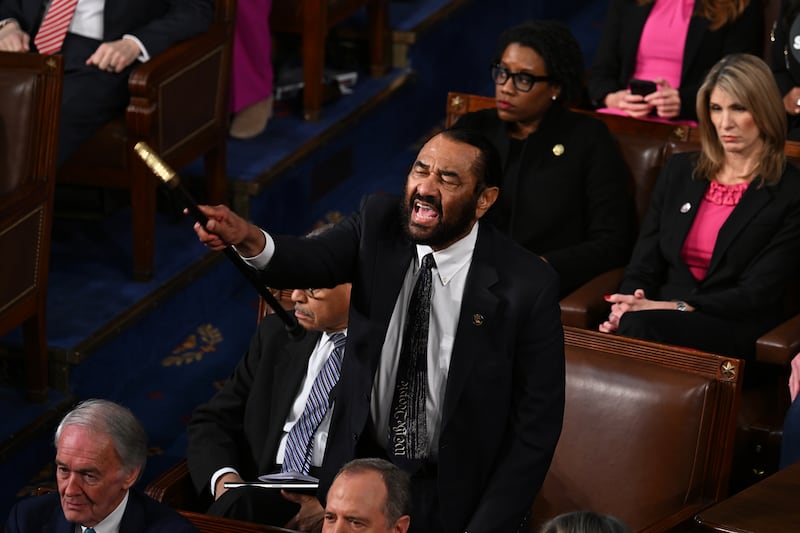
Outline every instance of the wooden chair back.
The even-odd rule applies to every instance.
[[[616,515],[637,532],[663,532],[691,519],[697,512],[725,496],[731,470],[737,415],[740,400],[744,363],[740,360],[608,334],[565,327],[566,378],[566,403],[563,429],[550,470],[532,509],[533,526],[564,512],[585,509]]]
[[[144,141],[172,167],[179,170],[202,156],[204,163],[208,204],[227,202],[226,150],[229,107],[228,103],[232,42],[235,18],[235,0],[215,0],[215,19],[207,32],[174,45],[133,70],[128,83],[131,99],[125,114],[105,125],[80,147],[58,170],[58,182],[129,190],[131,194],[133,249],[133,277],[138,280],[148,280],[153,274],[157,180],[132,150],[137,142]]]
[[[302,59],[304,79],[303,96],[303,113],[306,120],[314,121],[319,119],[323,100],[324,87],[325,47],[326,38],[330,29],[344,21],[365,5],[367,9],[371,75],[382,76],[386,70],[389,32],[388,19],[388,0],[275,0],[272,4],[270,16],[270,26],[273,32],[299,33],[302,38]]]
[[[48,372],[46,337],[46,310],[47,278],[49,269],[56,153],[57,148],[63,71],[62,57],[0,52],[0,250],[4,255],[0,267],[0,336],[22,324],[28,395],[32,400],[43,401],[47,396]]]

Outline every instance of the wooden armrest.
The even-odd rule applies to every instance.
[[[168,156],[171,149],[180,147],[189,139],[195,139],[211,132],[214,128],[225,127],[227,116],[228,73],[229,51],[224,27],[215,24],[207,32],[174,45],[133,70],[128,83],[131,99],[126,114],[126,124],[132,139],[147,139],[162,156]]]
[[[623,277],[624,269],[618,268],[599,275],[566,296],[560,301],[561,319],[564,325],[577,327],[585,329],[596,329],[610,310],[610,304],[604,300],[603,296],[617,292]]]
[[[197,496],[188,470],[188,462],[184,459],[166,471],[148,485],[145,490],[146,494],[156,500],[172,508],[188,510],[204,510],[207,506],[202,505],[201,498]]]
[[[201,533],[301,533],[294,530],[286,529],[278,527],[254,523],[207,515],[186,511],[179,512],[188,519],[199,529]]]
[[[176,75],[184,75],[184,71],[188,65],[225,45],[225,29],[217,25],[212,25],[208,31],[186,40],[177,43],[138,66],[131,73],[128,84],[131,95],[155,98],[158,86]]]
[[[760,337],[756,343],[756,360],[760,362],[789,367],[792,358],[800,351],[800,315],[797,315],[778,326]]]

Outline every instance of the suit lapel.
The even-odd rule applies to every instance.
[[[688,181],[681,197],[678,197],[679,201],[666,207],[675,212],[662,214],[662,218],[668,226],[661,228],[668,237],[666,245],[669,255],[675,257],[679,256],[682,247],[694,221],[703,197],[708,186],[708,181],[701,179],[692,179]]]
[[[490,327],[496,316],[498,299],[491,289],[498,279],[494,263],[498,260],[493,249],[494,240],[488,232],[486,225],[480,227],[471,265],[467,277],[447,380],[442,419],[443,429],[453,414],[477,358],[491,353]]]
[[[719,264],[726,251],[740,233],[757,214],[773,199],[773,188],[764,186],[759,189],[755,179],[749,186],[739,203],[733,210],[720,229],[713,251],[706,278],[710,276]]]
[[[147,525],[145,522],[145,515],[140,497],[132,490],[130,490],[128,500],[120,525],[119,533],[139,533],[143,531],[147,531]]]
[[[681,75],[681,86],[692,63],[698,52],[704,35],[708,29],[709,22],[706,18],[694,15],[690,19],[689,26],[684,47]]]

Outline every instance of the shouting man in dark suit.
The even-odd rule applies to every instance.
[[[214,0],[0,0],[0,51],[58,53],[64,55],[64,75],[61,122],[59,136],[58,163],[65,161],[79,145],[105,123],[123,112],[129,100],[127,85],[128,77],[135,64],[146,61],[175,43],[205,31],[211,24]],[[43,24],[50,14],[52,19],[58,15],[68,17],[65,36],[54,30],[50,35],[50,24]],[[48,34],[46,40],[39,34],[41,29]]]
[[[331,289],[294,290],[291,295],[298,321],[309,333],[300,341],[291,340],[282,322],[273,314],[264,319],[246,354],[222,389],[209,402],[195,409],[188,429],[189,439],[187,458],[190,474],[199,493],[210,492],[215,500],[208,513],[241,520],[267,523],[307,531],[320,531],[324,508],[314,496],[284,492],[285,501],[273,491],[245,487],[227,490],[224,482],[254,481],[259,475],[281,470],[285,460],[290,433],[309,403],[313,384],[331,356],[337,334],[346,334],[348,308],[350,300],[350,284],[343,284]],[[308,473],[317,474],[323,458],[330,425],[330,410],[313,430]]]
[[[136,418],[128,409],[107,400],[87,400],[80,404],[62,419],[55,433],[56,455],[56,472],[58,493],[32,497],[20,502],[11,510],[5,532],[10,533],[28,533],[37,532],[70,533],[86,531],[105,533],[197,533],[197,529],[187,520],[175,511],[131,488],[138,479],[145,465],[147,454],[147,438],[144,430]]]
[[[386,457],[411,475],[413,500],[410,529],[416,533],[513,532],[520,527],[547,472],[561,429],[564,401],[564,348],[558,301],[558,277],[546,263],[479,220],[497,199],[501,165],[497,152],[487,140],[470,130],[447,130],[431,138],[421,150],[409,173],[403,200],[377,195],[365,200],[359,212],[314,238],[272,237],[221,206],[201,208],[210,220],[205,228],[195,225],[199,239],[214,250],[231,244],[261,272],[271,286],[331,286],[348,281],[352,283],[347,345],[321,478],[320,495],[324,495],[338,467],[354,457]]]

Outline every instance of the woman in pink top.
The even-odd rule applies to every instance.
[[[786,135],[786,120],[778,88],[767,65],[754,55],[737,54],[726,57],[712,68],[696,96],[702,151],[672,156],[659,177],[629,265],[618,293],[605,297],[611,304],[610,314],[599,330],[699,349],[734,357],[750,357],[754,352],[756,339],[783,320],[783,300],[786,284],[800,272],[800,171],[787,164],[783,151]]]
[[[694,107],[696,93],[710,67],[727,54],[740,52],[761,55],[763,26],[760,2],[751,0],[611,0],[602,35],[590,72],[589,91],[595,107],[610,109],[635,117],[656,116],[663,119],[696,119]],[[655,82],[656,90],[648,95],[637,94],[628,87],[632,78]]]

